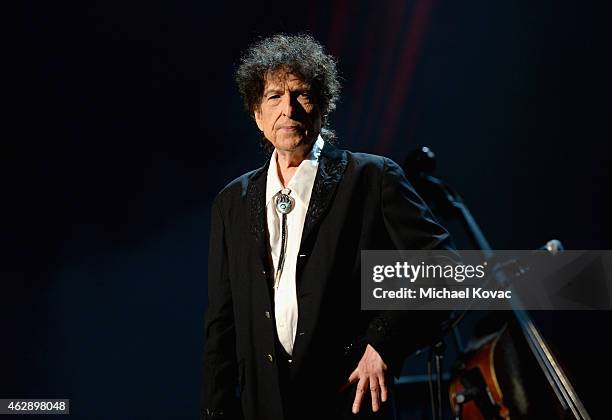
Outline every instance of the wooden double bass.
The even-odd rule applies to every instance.
[[[473,342],[469,348],[463,349],[450,383],[449,394],[451,409],[455,419],[474,420],[496,420],[544,418],[591,420],[589,415],[570,381],[540,331],[526,311],[513,308],[506,321],[488,334]],[[460,219],[475,247],[483,251],[483,257],[494,262],[494,253],[484,235],[459,194],[439,179],[432,176],[435,166],[435,156],[429,148],[423,147],[411,153],[407,158],[404,166],[406,174],[419,194],[431,205],[434,212],[447,219]],[[545,378],[553,398],[559,403],[554,407],[529,400],[529,389],[534,386],[520,373],[531,369],[538,366]],[[553,254],[562,250],[560,242],[553,240],[546,244],[546,249]],[[521,346],[524,353],[534,356],[525,363],[525,358],[520,358]],[[503,271],[498,271],[500,276],[504,275]]]

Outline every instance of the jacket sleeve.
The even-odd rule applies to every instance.
[[[203,358],[200,409],[200,420],[207,420],[240,418],[238,411],[240,403],[237,397],[238,371],[236,357],[236,343],[233,307],[228,268],[228,256],[224,225],[218,196],[213,203],[211,213],[211,229],[209,247],[208,274],[208,307],[205,318],[205,344]]]
[[[381,184],[381,210],[386,230],[396,249],[407,250],[452,249],[450,234],[437,222],[429,209],[406,178],[402,169],[390,159],[384,158],[384,166]],[[448,318],[451,312],[430,310],[417,313],[409,310],[390,310],[380,312],[370,323],[365,335],[365,341],[373,346],[380,355],[394,376],[399,377],[404,359],[414,351],[431,343],[439,337],[444,323]]]

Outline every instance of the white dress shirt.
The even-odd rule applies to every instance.
[[[285,260],[280,279],[274,294],[275,316],[277,332],[280,342],[287,353],[291,355],[296,334],[298,318],[298,308],[296,290],[296,265],[304,223],[318,166],[318,159],[324,144],[323,139],[319,136],[307,157],[302,161],[286,187],[282,185],[278,175],[277,156],[277,150],[273,152],[267,173],[266,196],[266,204],[267,222],[272,260],[274,265],[274,276],[276,272],[281,251],[282,216],[276,209],[274,197],[277,193],[285,188],[290,190],[290,197],[294,197],[295,203],[293,210],[287,214],[287,240]]]

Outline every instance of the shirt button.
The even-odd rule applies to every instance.
[[[269,311],[265,311],[265,313],[264,314],[267,319],[270,319],[271,317],[271,315]]]
[[[273,363],[274,359],[272,355],[271,354],[267,354],[267,358],[270,363]]]

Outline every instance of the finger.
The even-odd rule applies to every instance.
[[[372,406],[372,411],[374,412],[378,411],[380,403],[379,400],[379,395],[380,389],[378,380],[378,376],[372,375],[369,382],[371,396]]]
[[[378,377],[380,387],[381,391],[381,400],[382,402],[386,402],[388,397],[388,391],[386,381],[384,374],[380,374]]]
[[[352,385],[359,380],[359,370],[357,367],[351,374],[348,379],[348,382],[344,383],[338,390],[338,393],[342,393]]]
[[[362,377],[359,381],[356,391],[356,393],[352,409],[353,414],[358,414],[366,389],[368,385],[368,381],[367,377]]]
[[[357,367],[351,374],[348,379],[349,383],[351,384],[355,382],[359,379],[359,370]]]

